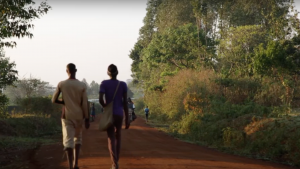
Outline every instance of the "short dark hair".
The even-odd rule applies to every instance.
[[[70,62],[67,66],[68,70],[72,73],[75,73],[76,72],[76,68],[75,64],[71,63]]]
[[[117,76],[118,74],[118,70],[116,65],[112,64],[108,66],[108,74],[111,76]]]

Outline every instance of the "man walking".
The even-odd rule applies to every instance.
[[[146,108],[144,110],[145,112],[146,122],[148,122],[148,119],[149,109],[147,105]]]
[[[82,131],[83,121],[85,121],[85,128],[88,129],[89,127],[89,118],[88,101],[86,91],[86,85],[78,80],[76,78],[76,74],[77,70],[74,64],[71,63],[67,65],[67,69],[66,71],[68,75],[68,79],[60,82],[57,87],[52,99],[52,103],[63,104],[64,106],[61,119],[62,123],[63,143],[66,153],[68,160],[69,165],[69,169],[79,169],[78,164],[78,160],[81,144],[82,146]],[[62,100],[58,98],[62,92]],[[74,152],[75,149],[75,156]]]

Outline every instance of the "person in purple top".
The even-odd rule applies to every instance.
[[[127,86],[125,82],[117,80],[118,70],[116,66],[112,64],[110,64],[107,72],[111,79],[102,81],[101,86],[100,84],[99,99],[100,104],[104,107],[108,104],[113,101],[113,119],[114,123],[111,127],[107,129],[108,141],[108,147],[110,154],[112,162],[112,168],[110,169],[118,169],[119,167],[118,163],[119,159],[120,150],[121,142],[121,131],[123,119],[123,112],[125,112],[125,122],[126,124],[125,129],[128,129],[130,124],[129,121],[128,116],[127,93]],[[116,89],[118,85],[119,83],[119,86],[115,96],[114,100],[112,100]],[[104,102],[104,98],[105,96],[105,100]]]

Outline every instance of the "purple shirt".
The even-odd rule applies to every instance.
[[[123,94],[126,93],[127,93],[127,85],[125,82],[121,81],[117,92],[114,99],[113,108],[113,114],[123,116]],[[108,103],[112,102],[113,96],[116,89],[119,81],[117,80],[103,80],[100,86],[100,90],[99,92],[104,94],[105,96],[105,98],[106,104],[110,104]]]

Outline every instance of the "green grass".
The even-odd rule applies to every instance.
[[[46,115],[42,115],[22,114],[16,114],[6,119],[0,119],[0,126],[1,128],[0,135],[8,136],[25,137],[38,137],[48,135],[53,135],[59,133],[61,129],[60,127],[59,120],[51,117],[52,116]]]
[[[55,142],[55,140],[51,138],[39,138],[21,137],[13,137],[9,136],[11,137],[4,137],[0,139],[0,147],[1,151],[16,151],[24,149],[33,149],[38,147],[39,145],[44,144],[50,144]]]
[[[15,114],[10,117],[5,119],[0,119],[0,155],[5,154],[0,160],[0,166],[6,169],[12,169],[19,168],[25,164],[27,159],[26,154],[32,152],[40,146],[46,144],[51,144],[56,142],[58,134],[62,132],[61,131],[60,120],[49,115],[38,114],[40,115],[32,114]],[[12,160],[15,163],[11,163]]]

